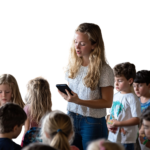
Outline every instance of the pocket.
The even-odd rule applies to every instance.
[[[85,120],[87,124],[92,125],[101,125],[102,123],[102,119],[100,118],[86,117],[85,116]]]

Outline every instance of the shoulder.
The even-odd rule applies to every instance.
[[[5,146],[4,149],[8,149],[21,150],[21,146],[17,144],[11,140],[7,138],[0,138],[0,146],[3,147],[3,144]]]
[[[100,72],[100,87],[113,86],[114,86],[114,76],[112,68],[107,64],[106,63],[104,64],[103,65]]]
[[[113,70],[111,66],[108,62],[106,62],[102,64],[102,67],[100,71],[101,76],[104,77],[108,76],[112,78],[114,78],[114,75]]]

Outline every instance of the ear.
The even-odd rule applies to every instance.
[[[150,84],[149,82],[148,87],[150,90]]]
[[[96,43],[92,45],[92,50],[94,50],[96,46]]]
[[[16,131],[18,129],[18,125],[15,125],[13,129],[13,131]]]
[[[130,78],[128,81],[129,84],[131,85],[133,82],[133,78]]]

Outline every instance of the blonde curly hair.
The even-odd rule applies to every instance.
[[[38,123],[40,122],[40,120],[46,113],[51,111],[52,103],[51,98],[51,94],[49,84],[47,80],[41,77],[38,77],[34,79],[29,81],[27,85],[27,93],[25,99],[28,105],[29,103],[30,105],[29,109],[30,117],[30,118]]]
[[[92,45],[95,44],[95,47],[93,51],[92,49],[90,56],[89,55],[89,60],[90,62],[88,66],[88,70],[87,74],[84,79],[84,84],[92,90],[94,90],[98,84],[100,77],[100,72],[103,64],[106,63],[105,52],[104,44],[100,27],[98,25],[90,23],[82,23],[84,24],[80,24],[76,30],[76,32],[79,32],[87,34],[89,39],[90,40]],[[76,77],[77,73],[83,62],[83,61],[82,57],[78,57],[76,53],[74,41],[73,39],[72,47],[71,45],[69,60],[68,67],[69,76],[68,77],[72,79]]]

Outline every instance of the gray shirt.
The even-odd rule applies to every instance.
[[[84,78],[86,75],[88,70],[88,66],[84,67],[85,66],[81,66],[78,72],[78,73],[74,79],[68,78],[68,72],[66,72],[66,80],[68,81],[70,89],[74,92],[77,93],[78,97],[83,100],[93,100],[100,99],[102,98],[101,93],[101,87],[114,86],[114,77],[113,72],[109,65],[108,64],[104,64],[102,67],[101,71],[101,75],[99,80],[99,84],[97,85],[96,89],[92,91],[92,90],[84,85]],[[71,112],[77,113],[84,116],[88,116],[96,118],[100,118],[105,116],[106,114],[106,108],[100,109],[96,109],[80,105],[70,102],[68,102],[67,110]]]

